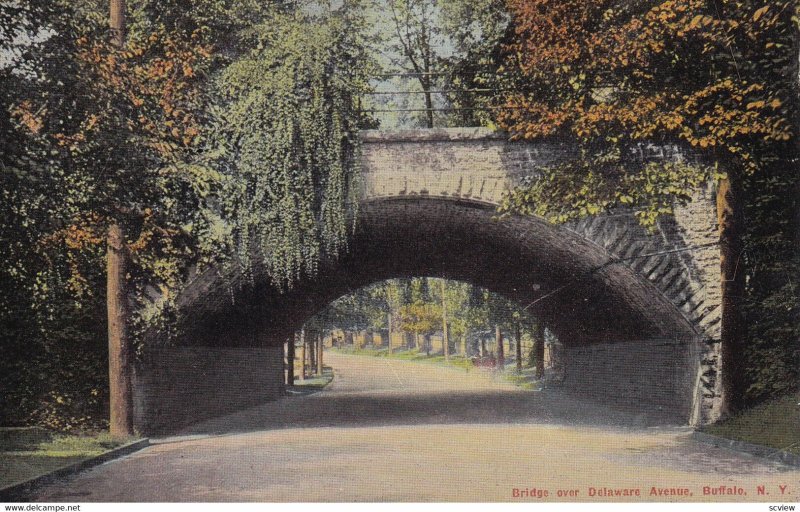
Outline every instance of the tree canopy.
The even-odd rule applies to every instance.
[[[509,0],[514,22],[513,34],[505,47],[500,82],[508,91],[498,95],[499,123],[517,139],[560,137],[575,141],[585,151],[580,161],[546,170],[543,177],[511,194],[505,208],[538,214],[558,221],[603,212],[620,205],[635,207],[642,222],[651,226],[659,215],[671,212],[674,199],[687,200],[698,185],[723,174],[737,181],[791,155],[797,92],[792,89],[796,38],[795,5],[791,2],[676,0],[628,2],[609,0],[594,2],[543,0]],[[688,154],[701,156],[693,165],[666,163],[630,165],[637,144],[678,145]]]

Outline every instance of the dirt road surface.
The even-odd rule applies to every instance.
[[[39,490],[38,501],[264,501],[380,501],[748,501],[785,503],[800,501],[800,470],[694,441],[687,427],[652,425],[651,420],[571,398],[554,389],[540,392],[522,390],[480,371],[447,368],[431,364],[327,353],[325,362],[334,368],[335,380],[322,392],[306,396],[295,396],[193,426],[173,437],[154,440],[149,448],[82,473],[69,480]]]

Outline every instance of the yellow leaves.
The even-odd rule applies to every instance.
[[[713,17],[706,15],[700,15],[698,14],[692,19],[687,27],[689,29],[694,29],[707,26],[713,22]]]
[[[756,22],[769,10],[770,7],[771,6],[767,5],[755,11],[752,18],[753,21]]]
[[[15,118],[33,134],[39,134],[44,124],[44,116],[47,110],[43,107],[34,113],[33,108],[33,104],[28,100],[24,100],[19,104],[12,108],[11,114],[13,118]]]
[[[766,101],[760,100],[758,101],[750,102],[746,105],[746,109],[749,110],[761,109],[762,108],[766,105]]]
[[[98,125],[99,120],[99,116],[95,114],[91,114],[87,120],[85,124],[85,128],[87,131],[92,130]]]
[[[78,225],[74,224],[68,227],[63,235],[65,244],[69,249],[80,250],[92,245],[101,245],[104,241],[104,237],[98,231],[98,225]]]

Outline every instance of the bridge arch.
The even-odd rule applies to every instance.
[[[357,226],[347,254],[337,260],[323,262],[318,275],[298,283],[290,292],[280,294],[262,274],[249,281],[237,274],[211,270],[196,277],[180,297],[184,331],[178,346],[153,351],[137,369],[137,422],[142,430],[157,429],[159,413],[183,403],[225,404],[207,414],[227,412],[227,408],[251,405],[280,390],[281,364],[278,353],[287,337],[332,300],[373,282],[395,277],[436,276],[475,283],[527,306],[565,343],[572,366],[570,390],[612,403],[633,403],[639,410],[662,415],[667,422],[704,422],[714,415],[714,349],[715,309],[706,281],[709,253],[679,250],[703,241],[702,233],[714,235],[702,197],[692,206],[701,213],[679,211],[654,234],[646,233],[627,211],[566,226],[555,226],[535,217],[496,219],[494,209],[504,192],[535,168],[569,156],[568,148],[553,144],[536,146],[508,143],[488,131],[470,130],[422,130],[396,133],[368,132],[364,135],[363,191]],[[693,232],[680,225],[682,216],[701,226]]]

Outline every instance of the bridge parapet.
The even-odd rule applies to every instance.
[[[364,184],[363,196],[366,200],[383,197],[424,196],[467,200],[489,204],[499,204],[505,194],[524,177],[534,173],[535,169],[553,165],[572,156],[569,145],[556,142],[531,144],[509,143],[503,135],[485,128],[443,128],[428,130],[407,130],[392,132],[373,130],[362,132],[364,147],[362,168]]]

